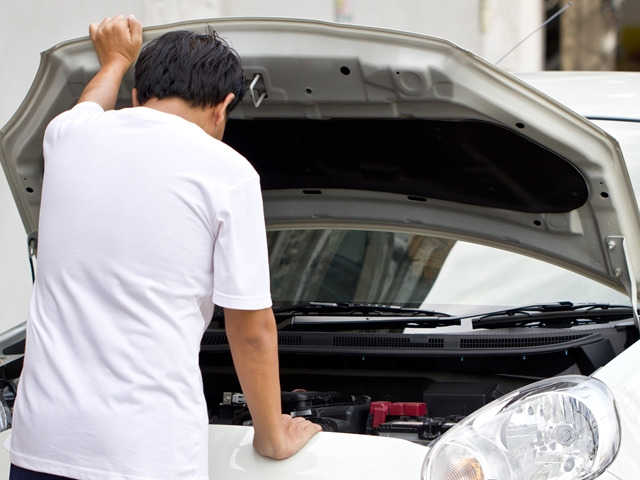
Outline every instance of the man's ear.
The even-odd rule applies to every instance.
[[[224,124],[226,120],[226,116],[227,108],[231,102],[235,99],[235,94],[229,93],[224,99],[224,100],[216,105],[214,111],[214,123],[216,127]]]
[[[140,106],[138,99],[137,89],[133,87],[132,92],[132,106],[135,107]]]

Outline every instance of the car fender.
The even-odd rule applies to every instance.
[[[640,434],[640,400],[638,395],[640,382],[640,370],[638,366],[640,362],[640,342],[636,342],[606,365],[595,372],[592,376],[604,382],[611,391],[614,397],[619,416],[621,428],[621,439],[620,448],[615,459],[606,471],[614,476],[612,477],[603,476],[599,478],[614,478],[627,479],[636,478],[640,468]]]

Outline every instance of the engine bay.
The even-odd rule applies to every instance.
[[[565,330],[523,331],[522,335],[487,331],[480,335],[402,334],[386,332],[279,332],[280,372],[282,413],[305,418],[320,425],[324,431],[393,437],[423,444],[430,444],[468,415],[505,394],[542,379],[559,375],[576,374],[588,375],[612,358],[636,338],[636,333],[608,325],[569,336]],[[224,331],[210,329],[203,339],[200,362],[210,424],[251,425],[251,416],[235,373]]]
[[[324,431],[400,438],[421,444],[428,445],[469,414],[507,393],[536,379],[499,377],[495,375],[471,375],[446,372],[431,372],[429,376],[417,374],[410,375],[391,372],[362,370],[357,372],[345,369],[340,373],[325,375],[320,371],[313,376],[282,365],[281,385],[288,390],[281,393],[282,413],[304,418],[321,426]],[[235,377],[231,371],[222,372],[223,367],[213,367],[215,372],[203,367],[205,391],[209,410],[210,424],[242,425],[251,426],[252,422],[248,406]]]
[[[346,394],[339,392],[323,392],[298,390],[291,392],[283,392],[281,397],[283,412],[295,417],[302,417],[321,426],[323,431],[375,435],[400,438],[423,444],[429,444],[462,419],[463,415],[432,416],[428,411],[426,402],[406,402],[374,401],[370,396]],[[215,424],[252,425],[250,414],[243,393],[224,392],[219,407],[210,422]]]

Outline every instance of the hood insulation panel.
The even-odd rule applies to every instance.
[[[583,176],[577,168],[555,153],[512,130],[500,125],[478,120],[366,119],[310,120],[306,119],[230,120],[225,141],[248,158],[261,175],[263,189],[321,189],[325,188],[366,190],[410,195],[420,199],[436,199],[530,213],[563,213],[579,208],[587,201],[589,192]]]

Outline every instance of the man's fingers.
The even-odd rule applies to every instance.
[[[305,429],[313,434],[314,434],[321,431],[322,429],[322,427],[321,426],[317,424],[312,422],[307,422],[310,424],[306,425],[305,424]]]
[[[281,417],[282,421],[286,423],[286,422],[291,420],[292,419],[291,415],[287,414],[282,414]]]
[[[122,32],[128,30],[126,21],[122,15],[117,15],[119,16],[112,17],[105,23],[104,27],[106,31],[112,31],[117,30]]]
[[[296,428],[300,430],[305,436],[307,435],[311,436],[318,432],[322,430],[321,426],[315,423],[299,417],[293,419],[293,424],[294,422]],[[301,422],[295,422],[300,418]]]
[[[91,24],[89,27],[89,33],[94,45],[101,65],[113,63],[121,64],[128,68],[135,60],[139,52],[142,42],[142,27],[138,21],[132,16],[117,15],[113,17],[105,17],[97,24]]]
[[[112,21],[115,27],[116,27],[123,30],[128,30],[127,21],[124,16],[125,15],[119,15],[115,17],[114,17]]]
[[[117,25],[123,21],[124,17],[123,15],[117,15],[113,17],[107,17],[106,20],[107,20],[106,24],[110,26],[112,26]]]
[[[133,39],[141,39],[142,31],[142,26],[141,22],[137,20],[133,14],[127,17],[127,21],[132,40]]]
[[[98,28],[98,29],[103,28],[109,21],[110,23],[111,18],[112,17],[106,17],[99,23]]]

